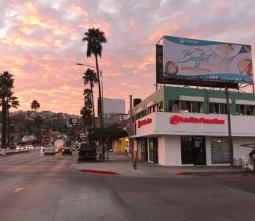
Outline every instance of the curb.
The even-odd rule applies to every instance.
[[[91,169],[81,169],[77,171],[88,174],[92,174],[103,175],[112,175],[117,176],[121,175],[121,174],[111,171],[94,170]]]
[[[31,152],[28,150],[24,150],[26,151],[18,151],[6,153],[6,155],[1,155],[0,153],[0,156],[7,156],[9,155],[22,154]]]
[[[244,171],[220,171],[204,172],[186,172],[186,171],[173,174],[176,176],[185,176],[189,175],[194,176],[208,176],[212,175],[210,176],[217,175],[223,175],[240,174],[253,174],[253,171],[248,170]]]

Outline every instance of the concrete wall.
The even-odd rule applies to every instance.
[[[159,165],[165,165],[166,157],[166,140],[164,136],[160,136],[159,138],[158,136],[158,161]],[[148,155],[149,153],[149,146],[148,148]],[[148,158],[149,160],[149,155]]]
[[[179,136],[160,136],[159,139],[159,147],[158,151],[159,159],[159,163],[160,165],[169,166],[188,166],[187,164],[183,165],[181,161],[181,137]],[[240,145],[254,143],[255,145],[255,138],[247,138],[239,137],[233,139],[234,163],[235,165],[242,166],[246,166],[249,161],[249,154],[252,150],[252,148],[247,147],[243,147]],[[206,165],[211,166],[230,166],[230,163],[224,163],[212,164],[211,145],[211,137],[206,137],[205,141],[206,149]]]
[[[181,136],[173,136],[168,135],[164,136],[158,136],[158,161],[159,165],[168,166],[189,166],[186,164],[182,165],[181,156]],[[252,148],[240,146],[246,144],[255,144],[255,138],[235,137],[233,140],[234,161],[234,165],[246,167],[249,161],[249,154],[252,150]],[[205,141],[206,149],[206,165],[211,166],[230,166],[230,163],[226,163],[212,164],[211,145],[211,137],[206,137]],[[141,144],[135,140],[134,143],[135,149],[138,143],[138,158],[141,159]],[[148,150],[148,160],[149,158],[149,148]]]
[[[180,136],[164,136],[165,142],[165,153],[166,155],[165,164],[162,165],[171,166],[180,166],[182,165],[181,158],[181,147]]]

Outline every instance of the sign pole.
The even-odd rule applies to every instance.
[[[225,85],[225,92],[226,96],[227,112],[227,117],[228,131],[229,145],[230,161],[232,167],[233,165],[233,140],[232,138],[231,123],[230,106],[229,100],[229,96],[228,87],[226,83]]]

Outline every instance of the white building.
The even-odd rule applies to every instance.
[[[131,137],[134,142],[133,148],[137,151],[139,159],[167,166],[206,165],[211,166],[230,165],[232,153],[229,147],[228,138],[228,127],[226,109],[226,100],[224,92],[212,90],[203,90],[187,88],[168,87],[164,87],[154,93],[139,104],[134,107],[133,111],[134,123],[134,133]],[[249,154],[253,149],[244,145],[251,144],[255,144],[255,94],[231,92],[230,97],[231,122],[233,142],[233,160],[234,164],[248,165],[249,161]]]

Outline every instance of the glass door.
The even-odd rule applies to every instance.
[[[152,137],[154,138],[149,138],[149,161],[154,163],[158,163],[158,138],[156,137]]]
[[[182,164],[188,164],[201,165],[205,165],[206,163],[205,143],[205,138],[203,137],[198,137],[185,136],[181,137],[181,148]]]
[[[194,159],[194,164],[197,165],[204,165],[206,164],[205,155],[206,157],[205,148],[205,138],[203,137],[193,137],[193,143]]]

